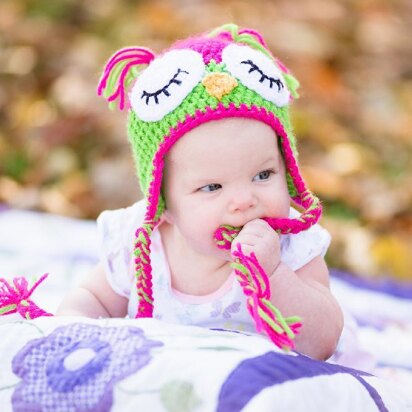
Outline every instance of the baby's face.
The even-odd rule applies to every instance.
[[[197,127],[186,134],[173,146],[166,158],[164,184],[163,188],[167,207],[165,217],[168,222],[173,224],[190,246],[199,253],[225,258],[229,257],[228,252],[217,249],[214,239],[214,233],[218,227],[224,224],[235,226],[242,226],[253,219],[267,217],[288,217],[290,203],[283,160],[278,147],[277,136],[271,127],[259,121],[243,118],[229,118],[208,122]]]

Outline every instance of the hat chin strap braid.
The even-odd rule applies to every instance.
[[[144,223],[143,226],[137,229],[135,235],[134,256],[134,260],[136,271],[136,286],[138,298],[138,309],[136,314],[136,318],[145,317],[153,317],[153,296],[152,273],[151,261],[150,257],[151,241],[150,237],[154,227],[153,223]]]

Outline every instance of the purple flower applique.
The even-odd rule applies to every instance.
[[[104,327],[88,324],[75,323],[57,328],[48,336],[28,342],[15,356],[12,363],[13,372],[22,379],[12,395],[13,412],[29,411],[36,412],[68,411],[73,412],[109,411],[113,401],[113,388],[116,383],[147,365],[151,359],[150,353],[153,348],[164,345],[160,342],[147,339],[144,335],[143,330],[137,327]]]
[[[131,251],[128,247],[124,247],[123,250],[123,260],[127,267],[129,267],[131,259]]]
[[[239,301],[234,302],[229,305],[225,308],[224,309],[222,303],[220,300],[213,302],[212,306],[213,306],[214,310],[210,313],[211,317],[218,317],[219,315],[223,315],[221,316],[226,319],[230,319],[232,315],[233,314],[238,313],[240,310],[241,302]]]

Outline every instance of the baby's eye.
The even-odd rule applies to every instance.
[[[205,192],[213,192],[221,188],[222,186],[219,184],[210,184],[205,186],[204,186],[199,189],[200,191]]]
[[[181,49],[168,52],[152,61],[147,68],[142,71],[131,90],[129,98],[132,108],[136,114],[141,120],[149,122],[159,121],[178,107],[202,79],[205,71],[205,66],[202,55],[194,50],[186,49]]]
[[[270,177],[274,172],[271,170],[266,170],[259,173],[255,176],[253,180],[262,181],[268,180]]]
[[[245,86],[250,89],[253,90],[265,99],[280,107],[287,105],[290,99],[290,94],[280,69],[272,59],[263,53],[248,46],[243,46],[236,44],[230,44],[222,51],[222,60],[226,65],[227,70]]]

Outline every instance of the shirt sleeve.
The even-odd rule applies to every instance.
[[[331,241],[331,237],[328,231],[318,224],[315,224],[308,229],[297,234],[281,235],[281,260],[293,270],[296,271],[318,256],[325,256]],[[290,218],[296,218],[300,213],[291,207]]]
[[[108,283],[117,294],[129,298],[131,289],[133,282],[133,273],[131,270],[135,230],[143,224],[145,209],[144,201],[142,200],[127,208],[120,209],[102,212],[97,219],[98,236],[100,241],[100,258],[105,270]]]

